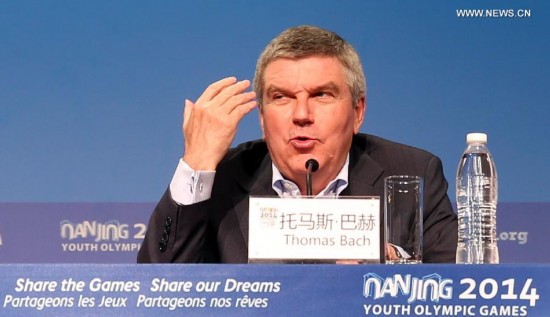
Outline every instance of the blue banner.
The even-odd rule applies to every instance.
[[[48,265],[0,265],[0,316],[7,316],[259,316],[514,316],[550,316],[550,265],[282,265],[114,265],[52,264]]]
[[[154,207],[155,203],[4,203],[0,203],[0,263],[135,263],[137,254],[145,233],[149,217]]]
[[[0,203],[0,263],[135,263],[137,251],[140,246],[155,203]],[[498,205],[497,217],[498,241],[501,263],[550,263],[550,253],[540,251],[546,249],[547,235],[546,223],[550,223],[550,203],[502,203]]]

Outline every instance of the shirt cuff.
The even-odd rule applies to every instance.
[[[186,163],[181,159],[180,159],[177,167],[170,184],[170,193],[173,200],[180,205],[189,205],[210,199],[214,180],[215,171],[195,171]]]

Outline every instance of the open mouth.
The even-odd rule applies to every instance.
[[[316,140],[312,138],[304,136],[299,136],[295,137],[290,140],[290,144],[295,148],[305,150],[313,148]]]

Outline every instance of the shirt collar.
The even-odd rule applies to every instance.
[[[293,182],[284,178],[273,162],[272,165],[272,187],[280,197],[301,197],[300,191],[297,185]],[[336,197],[348,186],[349,152],[344,165],[336,177],[336,178],[329,182],[328,185],[315,197]]]

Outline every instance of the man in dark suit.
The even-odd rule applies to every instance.
[[[147,233],[138,255],[138,262],[179,262],[194,263],[205,262],[246,263],[248,259],[248,200],[251,195],[277,195],[281,197],[298,197],[306,193],[306,175],[305,162],[312,158],[320,162],[312,186],[312,194],[319,196],[383,196],[384,177],[391,175],[416,175],[424,178],[424,262],[454,262],[457,238],[457,220],[447,196],[447,183],[444,177],[440,160],[428,152],[373,136],[359,133],[366,109],[366,83],[359,57],[351,45],[336,34],[316,27],[302,26],[285,30],[267,46],[258,61],[254,82],[254,92],[247,92],[250,81],[238,81],[233,77],[223,79],[209,86],[195,103],[186,100],[183,124],[185,151],[168,189],[155,209],[150,221]],[[260,119],[264,140],[245,143],[233,149],[229,149],[241,119],[258,104],[260,111]]]

